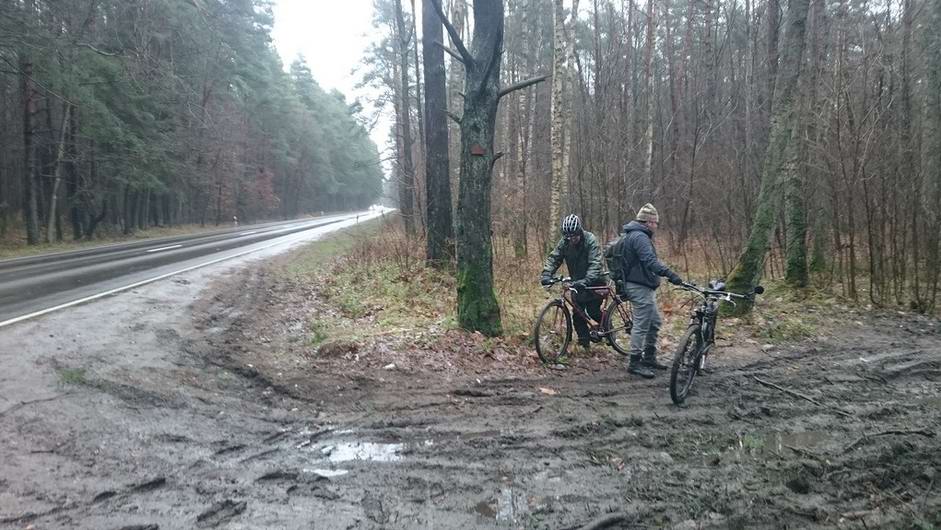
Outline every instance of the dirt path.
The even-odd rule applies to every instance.
[[[650,382],[627,378],[618,357],[600,353],[563,372],[480,364],[466,376],[451,370],[384,369],[385,352],[359,352],[355,358],[309,359],[301,343],[308,295],[286,290],[260,267],[244,272],[229,270],[209,293],[192,286],[207,278],[196,273],[19,327],[1,337],[4,367],[0,384],[0,526],[15,528],[359,528],[576,527],[613,512],[623,515],[622,527],[707,528],[864,528],[941,525],[941,452],[937,435],[941,430],[941,339],[937,322],[910,316],[878,315],[817,342],[768,352],[724,344],[714,362],[715,372],[699,381],[687,409],[671,405],[664,375]],[[172,306],[182,296],[195,300],[186,312]]]

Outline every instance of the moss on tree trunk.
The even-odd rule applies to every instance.
[[[764,160],[760,189],[756,213],[744,253],[729,278],[728,286],[731,291],[749,292],[757,285],[763,271],[765,258],[770,242],[770,238],[781,203],[781,191],[782,177],[797,171],[794,167],[796,155],[795,143],[793,137],[797,110],[795,102],[805,41],[805,27],[810,0],[791,0],[788,8],[785,38],[777,82],[771,120],[770,139]],[[743,314],[751,310],[752,303],[741,303],[733,309],[725,308],[731,314]]]

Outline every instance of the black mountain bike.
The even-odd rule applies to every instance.
[[[615,350],[624,355],[628,355],[630,335],[632,327],[632,316],[630,304],[617,295],[615,287],[611,284],[586,288],[601,300],[602,313],[600,322],[593,320],[574,300],[575,290],[571,288],[571,278],[555,277],[545,289],[550,290],[554,285],[562,284],[562,290],[559,296],[549,301],[539,314],[534,329],[533,338],[536,352],[544,364],[555,364],[564,358],[572,338],[572,312],[576,313],[587,322],[590,339],[595,342],[606,340]]]
[[[708,288],[702,289],[693,284],[682,284],[678,289],[687,291],[701,298],[701,302],[692,312],[689,325],[678,345],[673,361],[670,382],[670,392],[672,401],[678,405],[683,403],[688,395],[696,375],[704,369],[707,356],[715,344],[715,331],[720,301],[735,305],[734,299],[743,299],[752,300],[755,296],[764,292],[763,287],[757,286],[750,294],[739,294],[725,291],[725,284],[720,281],[711,281]]]

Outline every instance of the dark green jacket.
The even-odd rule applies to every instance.
[[[578,245],[571,245],[563,237],[544,262],[543,276],[551,276],[565,262],[569,276],[574,280],[584,280],[589,285],[603,285],[606,281],[602,265],[602,251],[595,236],[591,232],[583,231],[583,236]]]

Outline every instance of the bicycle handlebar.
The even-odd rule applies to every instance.
[[[700,288],[692,283],[684,283],[676,288],[696,293],[703,297],[710,296],[714,296],[724,301],[734,304],[733,298],[752,300],[758,294],[762,294],[764,290],[762,286],[758,286],[749,294],[742,294],[726,291]]]

